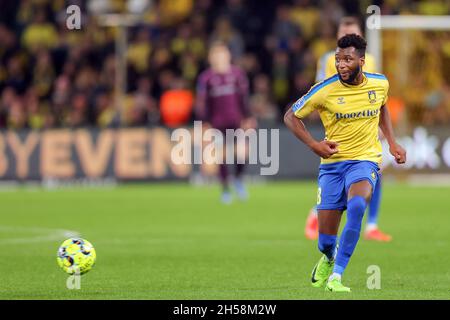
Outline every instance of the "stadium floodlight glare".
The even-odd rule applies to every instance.
[[[366,37],[368,46],[366,50],[374,56],[378,69],[381,70],[382,64],[382,52],[381,31],[384,30],[450,30],[450,16],[432,16],[410,15],[406,16],[396,15],[382,15],[380,18],[379,28],[368,28],[366,23]]]
[[[111,8],[109,0],[89,0],[87,4],[87,7],[90,13],[91,12],[93,14],[100,14],[108,12],[112,9]]]
[[[128,0],[127,3],[127,9],[130,13],[139,14],[143,12],[149,8],[150,2],[149,0]]]

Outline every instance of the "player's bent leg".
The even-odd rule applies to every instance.
[[[343,286],[341,282],[342,275],[355,249],[360,236],[362,221],[367,205],[367,203],[370,199],[372,191],[372,186],[369,181],[364,180],[355,183],[350,186],[348,194],[347,211],[347,222],[342,232],[335,264],[333,270],[333,272],[328,281],[326,288],[326,290],[336,292],[350,292],[348,288]]]
[[[323,255],[313,269],[311,277],[311,283],[313,287],[323,287],[327,281],[332,272],[337,250],[336,242],[337,244],[337,233],[340,221],[342,215],[342,211],[336,210],[320,210],[319,212],[320,228],[318,246],[319,250],[323,253]]]
[[[323,254],[313,271],[312,281],[312,285],[316,287],[323,287],[333,269],[336,252],[337,235],[342,213],[346,206],[345,180],[342,174],[345,164],[328,164],[326,165],[321,165],[319,171],[318,184],[317,205],[318,215],[319,249]]]
[[[347,265],[350,258],[353,253],[360,236],[361,226],[363,217],[366,206],[366,200],[361,196],[357,195],[350,199],[348,203],[347,212],[347,222],[342,232],[340,242],[340,249],[336,259],[336,263],[334,272],[341,274],[343,273]]]

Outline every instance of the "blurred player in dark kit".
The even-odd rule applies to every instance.
[[[250,116],[248,104],[249,86],[247,77],[243,70],[232,64],[232,59],[230,51],[226,44],[219,41],[211,43],[208,58],[211,67],[202,72],[198,78],[197,89],[196,113],[198,118],[203,121],[204,128],[211,127],[220,130],[224,136],[227,129],[245,129],[256,127],[256,120]],[[222,186],[222,195],[221,199],[223,203],[230,204],[233,198],[230,190],[229,181],[228,166],[225,162],[219,165],[219,173]],[[242,180],[242,176],[245,165],[237,163],[235,158],[234,165],[235,169],[234,176],[234,185],[237,196],[242,200],[247,200],[248,194]]]

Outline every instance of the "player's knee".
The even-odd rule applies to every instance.
[[[364,213],[367,206],[366,200],[361,196],[354,196],[348,201],[347,208],[347,218],[348,222],[352,224],[356,223],[360,224],[363,218]]]
[[[324,234],[319,233],[318,244],[318,249],[323,253],[325,253],[333,249],[336,243],[337,236]]]

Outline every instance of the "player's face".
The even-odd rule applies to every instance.
[[[231,55],[227,47],[221,46],[217,46],[212,48],[209,54],[209,61],[212,68],[214,70],[218,72],[225,72],[229,69],[231,62]]]
[[[341,48],[337,47],[335,55],[335,65],[340,78],[344,82],[349,84],[353,83],[356,78],[361,71],[364,64],[364,57],[360,57],[358,53],[354,47],[345,48]]]

